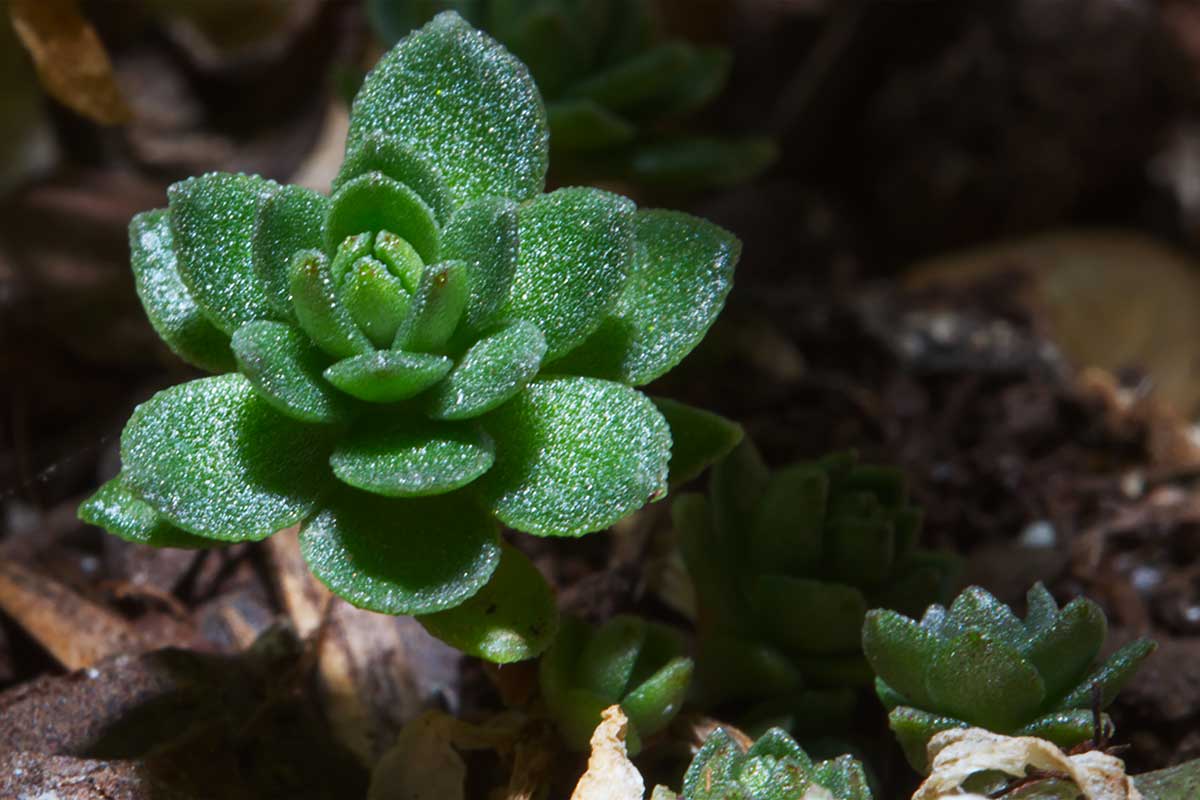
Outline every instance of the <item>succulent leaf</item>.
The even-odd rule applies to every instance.
[[[725,231],[711,223],[680,212],[642,209],[636,213],[636,251],[629,280],[617,304],[590,338],[560,363],[574,371],[636,385],[647,384],[672,369],[701,341],[723,307],[732,283],[733,268],[740,256],[740,243]]]
[[[167,520],[191,533],[222,541],[258,540],[307,517],[317,506],[321,495],[330,483],[326,461],[332,443],[328,427],[305,424],[279,414],[256,393],[249,381],[238,373],[196,380],[161,391],[135,410],[121,437],[122,472],[131,489]]]
[[[461,261],[466,264],[470,294],[465,315],[465,325],[471,332],[478,332],[494,321],[508,297],[517,267],[517,255],[519,251],[517,204],[504,198],[486,198],[460,207],[448,223],[443,233],[442,254],[445,259]]]
[[[379,172],[369,172],[348,181],[333,195],[329,212],[325,219],[323,234],[326,250],[332,252],[348,237],[366,232],[388,231],[407,241],[427,264],[437,261],[440,247],[440,230],[433,212],[417,192],[405,184],[390,178]]]
[[[673,443],[669,466],[669,483],[672,489],[697,477],[708,467],[728,454],[742,440],[744,433],[740,425],[716,414],[663,397],[651,397],[654,403],[670,427]]]
[[[486,510],[466,497],[456,495],[429,498],[393,499],[341,489],[302,527],[300,537],[302,554],[313,573],[334,592],[357,607],[389,614],[429,614],[457,606],[483,588],[501,560],[498,528]],[[413,553],[422,553],[422,558],[413,558]]]
[[[833,800],[870,800],[871,796],[862,765],[847,754],[833,760],[814,763],[786,732],[779,728],[769,729],[745,752],[723,728],[717,728],[708,737],[686,772],[680,797],[684,800],[792,800],[803,797],[827,797]]]
[[[669,427],[652,403],[644,396],[624,385],[587,378],[563,377],[534,381],[525,391],[481,420],[496,443],[497,463],[481,483],[481,489],[500,520],[514,529],[542,536],[578,536],[607,527],[636,508],[665,495],[670,445]]]
[[[230,348],[229,335],[216,327],[197,304],[180,277],[169,213],[165,208],[135,214],[129,225],[131,262],[137,293],[155,330],[173,352],[188,363],[211,372],[231,371],[236,365]]]
[[[341,359],[371,352],[373,348],[371,342],[356,324],[338,298],[328,259],[318,250],[296,252],[291,265],[290,284],[294,307],[300,326],[315,344],[331,356]]]
[[[1058,698],[1073,686],[1079,675],[1085,672],[1095,659],[1107,635],[1107,621],[1100,607],[1086,598],[1076,598],[1058,613],[1054,622],[1040,635],[1030,643],[1026,657],[1045,680],[1047,697]]]
[[[1068,748],[1091,736],[1093,691],[1099,691],[1101,708],[1107,705],[1155,645],[1144,639],[1125,646],[1106,661],[1093,665],[1105,637],[1106,622],[1097,605],[1081,598],[1060,609],[1046,590],[1038,584],[1029,593],[1029,617],[1024,621],[985,591],[973,586],[964,591],[949,609],[931,605],[919,624],[892,611],[870,611],[863,632],[864,651],[877,675],[876,692],[891,712],[892,727],[915,768],[925,769],[924,744],[932,734],[947,727],[984,727],[1001,734],[1036,735]]]
[[[545,339],[532,323],[519,320],[490,336],[480,339],[464,355],[446,378],[429,397],[427,412],[434,419],[461,420],[476,418],[500,406],[521,391],[538,373],[545,351]]]
[[[477,426],[415,422],[405,419],[387,420],[365,417],[344,437],[329,458],[333,473],[344,483],[367,492],[392,497],[415,497],[447,493],[467,485],[490,469],[494,461],[494,445],[490,437]]]
[[[122,476],[118,475],[105,483],[79,507],[79,518],[86,523],[102,527],[121,538],[132,543],[160,547],[173,547],[191,549],[213,548],[218,542],[188,533],[162,518],[151,506],[139,498],[129,487]]]
[[[224,173],[210,173],[174,184],[168,189],[168,205],[179,274],[195,301],[218,328],[230,335],[244,322],[273,317],[266,291],[255,269],[252,243],[255,221],[263,201],[279,187],[262,177]]]
[[[436,637],[469,655],[500,664],[516,662],[534,657],[546,649],[553,639],[558,628],[558,614],[552,589],[526,556],[511,546],[502,542],[500,562],[486,585],[461,604],[443,611],[418,617],[418,621]]]
[[[232,338],[232,346],[240,370],[249,380],[261,397],[279,412],[303,422],[318,423],[333,423],[344,419],[347,413],[345,400],[321,375],[330,359],[314,346],[303,333],[287,323],[260,320],[242,325]]]
[[[1055,710],[1068,710],[1074,708],[1091,707],[1093,686],[1099,686],[1101,707],[1106,708],[1111,704],[1120,690],[1135,673],[1142,661],[1156,650],[1156,643],[1147,639],[1139,639],[1124,646],[1106,660],[1094,667],[1067,696],[1055,705]]]
[[[396,334],[394,347],[415,351],[443,350],[461,321],[469,299],[469,280],[466,263],[457,261],[449,261],[426,267],[413,298],[411,312]]]
[[[279,187],[264,198],[253,229],[251,244],[254,270],[275,319],[295,322],[295,314],[291,300],[290,273],[292,255],[298,251],[321,248],[323,242],[321,230],[329,209],[329,198],[317,192],[298,186],[287,185]]]
[[[927,665],[926,688],[935,707],[953,716],[975,718],[980,726],[1000,732],[1010,732],[1035,716],[1045,697],[1045,685],[1039,673],[1016,649],[987,630],[972,629],[956,637],[931,657]]]
[[[368,75],[352,107],[348,149],[353,150],[360,140],[378,131],[396,138],[428,157],[445,180],[457,204],[488,196],[501,196],[520,202],[534,197],[543,189],[548,159],[548,139],[543,102],[525,66],[492,39],[473,29],[454,12],[444,12],[389,51]]]
[[[519,258],[509,300],[500,313],[502,319],[524,319],[536,324],[547,340],[547,361],[563,355],[581,344],[598,327],[619,298],[629,276],[634,258],[634,204],[627,199],[598,189],[576,187],[563,189],[538,197],[521,207],[518,214]]]
[[[539,683],[543,697],[568,744],[575,749],[586,749],[592,732],[601,719],[601,711],[614,704],[619,704],[630,722],[627,741],[629,752],[635,755],[645,738],[664,728],[679,711],[691,678],[692,662],[683,655],[684,640],[674,632],[633,616],[616,616],[597,630],[573,618],[565,618],[555,641],[539,664]]]
[[[328,367],[323,374],[330,383],[347,394],[369,403],[393,403],[408,399],[420,394],[443,379],[454,366],[453,360],[444,356],[422,353],[411,353],[399,350],[387,350],[368,353],[344,359]]]
[[[332,185],[335,192],[348,182],[365,174],[377,172],[413,189],[433,212],[439,224],[446,225],[454,211],[454,201],[450,190],[440,172],[428,159],[399,137],[377,130],[351,142],[342,166]]]

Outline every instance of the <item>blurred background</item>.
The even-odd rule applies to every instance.
[[[905,468],[926,511],[928,540],[964,555],[968,576],[1019,607],[1026,586],[1040,578],[1062,596],[1085,592],[1106,606],[1119,642],[1150,632],[1163,648],[1114,710],[1119,729],[1138,730],[1127,758],[1140,771],[1200,756],[1200,443],[1194,423],[1200,407],[1200,9],[1198,0],[635,0],[611,4],[638,35],[626,42],[610,17],[572,17],[567,57],[472,3],[402,0],[2,0],[0,47],[0,691],[47,680],[104,655],[173,643],[216,656],[242,651],[285,612],[298,621],[277,579],[284,555],[245,545],[206,556],[135,548],[76,521],[76,505],[117,468],[117,435],[134,405],[190,373],[159,341],[139,306],[129,268],[126,226],[134,212],[163,205],[169,183],[210,170],[242,171],[325,190],[341,161],[349,98],[383,49],[440,7],[458,7],[528,60],[545,91],[554,122],[552,184],[600,183],[650,206],[679,207],[713,219],[743,237],[746,249],[726,312],[700,349],[652,390],[721,412],[742,423],[775,464],[847,447]],[[400,620],[345,635],[352,680],[373,687],[355,712],[375,726],[371,741],[339,739],[341,787],[363,779],[354,760],[432,699],[453,710],[487,705],[492,687]],[[662,509],[650,509],[622,535],[574,545],[528,544],[570,608],[670,609],[672,588]],[[571,107],[569,85],[660,46],[672,80],[600,109]],[[303,704],[278,722],[294,732],[291,753],[330,752]],[[629,577],[646,546],[662,558],[661,573]],[[325,796],[312,776],[296,796]],[[267,694],[250,665],[246,687]]]

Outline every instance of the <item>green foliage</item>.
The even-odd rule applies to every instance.
[[[849,755],[815,763],[786,732],[778,728],[769,729],[745,751],[723,728],[717,728],[707,739],[686,772],[681,796],[658,788],[653,796],[655,800],[793,800],[806,797],[829,797],[833,800],[871,800],[871,794],[862,764]],[[824,790],[813,792],[814,786]]]
[[[899,470],[857,463],[852,455],[840,454],[770,472],[749,440],[713,469],[709,496],[683,495],[676,500],[672,513],[681,536],[683,555],[696,588],[701,640],[697,674],[702,696],[709,703],[763,701],[772,716],[790,712],[811,719],[818,710],[828,718],[846,714],[854,698],[852,689],[870,684],[871,675],[861,651],[861,627],[868,608],[920,609],[942,596],[954,567],[952,559],[916,548],[922,514],[908,500]]]
[[[455,10],[494,37],[525,62],[544,94],[555,169],[590,177],[624,177],[644,183],[683,187],[729,185],[751,179],[775,160],[775,145],[765,138],[725,139],[687,135],[681,121],[713,100],[727,84],[731,58],[725,48],[697,46],[681,40],[664,40],[657,35],[653,0],[369,0],[368,9],[378,36],[392,43],[442,10]]]
[[[531,657],[545,648],[557,627],[552,592],[525,557],[500,543],[500,524],[540,536],[578,536],[598,531],[667,492],[673,437],[687,445],[680,467],[694,473],[727,448],[737,426],[676,404],[670,415],[684,426],[678,438],[656,404],[635,388],[670,370],[701,339],[724,303],[741,246],[728,232],[685,214],[637,209],[629,199],[593,188],[568,188],[544,195],[548,135],[542,98],[523,64],[454,14],[447,12],[395,47],[368,76],[353,106],[347,156],[331,197],[254,176],[210,173],[171,186],[167,207],[136,216],[129,230],[137,289],[154,327],[173,350],[196,367],[220,373],[162,391],[137,409],[121,437],[122,473],[82,506],[81,517],[134,541],[183,548],[260,539],[299,523],[302,549],[315,575],[352,604],[385,613],[423,615],[427,628],[468,652],[501,662]],[[597,337],[616,328],[627,335],[607,345]],[[590,354],[572,367],[575,350]]]
[[[863,648],[876,674],[876,692],[890,712],[890,724],[914,767],[924,772],[926,744],[935,733],[954,727],[982,727],[1001,734],[1041,736],[1066,749],[1089,739],[1094,735],[1093,705],[1097,697],[1101,708],[1107,707],[1155,645],[1145,638],[1126,645],[1104,661],[1097,660],[1106,636],[1107,622],[1099,606],[1085,598],[1078,598],[1061,609],[1040,582],[1028,592],[1028,615],[1022,621],[1009,608],[978,586],[964,590],[948,609],[932,604],[919,622],[887,609],[871,610],[863,629]]]
[[[632,616],[616,616],[597,629],[572,618],[564,619],[556,639],[539,663],[539,679],[542,696],[569,746],[584,751],[604,709],[619,703],[630,722],[627,743],[631,756],[639,751],[643,741],[665,727],[680,710],[691,679],[694,663],[684,655],[686,649],[683,637],[673,629]]]

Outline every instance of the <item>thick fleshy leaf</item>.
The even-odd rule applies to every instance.
[[[837,800],[872,800],[872,794],[863,764],[849,754],[820,762],[813,767],[812,778],[818,783],[831,791]]]
[[[790,652],[826,654],[859,650],[863,622],[867,609],[866,600],[858,589],[845,584],[768,574],[756,576],[745,588],[752,607],[771,639]]]
[[[516,270],[519,245],[517,204],[504,198],[492,197],[467,204],[457,210],[443,232],[442,257],[448,260],[457,260],[466,263],[470,293],[464,321],[467,331],[478,331],[490,323],[507,300]]]
[[[752,440],[745,438],[726,458],[716,464],[710,472],[710,494],[713,511],[715,534],[725,552],[724,557],[742,561],[744,543],[741,534],[742,526],[755,515],[770,478],[770,472]]]
[[[469,285],[466,264],[458,261],[450,261],[439,264],[427,266],[414,296],[409,316],[397,332],[393,348],[412,351],[437,351],[445,347],[461,321],[469,299]]]
[[[903,706],[895,709],[888,714],[889,726],[901,747],[909,763],[917,772],[924,774],[928,772],[927,749],[928,741],[937,733],[946,730],[971,727],[967,722],[950,717],[940,716],[909,707]]]
[[[680,550],[697,597],[700,601],[698,611],[700,626],[711,626],[719,630],[738,630],[746,624],[748,613],[741,598],[736,574],[726,566],[731,563],[728,544],[717,535],[710,510],[710,505],[705,495],[697,492],[689,492],[675,496],[671,509],[672,522],[679,535]]]
[[[666,398],[652,397],[654,403],[667,421],[670,428],[673,442],[669,468],[669,483],[671,487],[679,486],[695,478],[709,466],[724,457],[742,440],[744,433],[740,425],[719,415]]]
[[[304,424],[278,413],[258,395],[248,380],[238,373],[192,381],[163,390],[135,410],[121,437],[122,472],[130,487],[166,519],[191,533],[225,541],[259,540],[306,517],[316,508],[320,495],[330,482],[327,458],[331,448],[329,427]]]
[[[688,768],[683,780],[683,797],[705,797],[708,790],[712,787],[721,787],[733,778],[735,768],[743,755],[743,750],[732,737],[722,728],[716,728],[708,737]]]
[[[862,645],[864,653],[874,671],[893,689],[906,697],[909,704],[927,708],[932,707],[933,701],[925,686],[925,674],[930,658],[943,647],[943,643],[922,625],[891,610],[877,609],[867,612],[862,633]]]
[[[555,151],[578,151],[601,150],[626,144],[636,138],[637,126],[592,100],[579,99],[552,103],[547,108],[552,146]]]
[[[444,179],[433,164],[400,138],[376,131],[354,141],[332,186],[335,192],[352,179],[370,172],[379,172],[413,189],[433,211],[439,223],[444,225],[450,218],[453,210],[453,199]]]
[[[328,260],[320,251],[310,250],[296,253],[291,268],[290,285],[295,312],[300,325],[314,343],[331,356],[342,359],[373,351],[372,343],[359,328],[338,299]]]
[[[1091,666],[1105,639],[1107,632],[1107,623],[1104,613],[1097,604],[1085,598],[1076,598],[1063,609],[1053,624],[1030,644],[1026,656],[1042,676],[1046,685],[1047,697],[1056,698],[1075,686],[1074,682]]]
[[[326,251],[331,253],[348,237],[363,233],[390,232],[406,240],[427,264],[438,261],[440,230],[433,211],[415,190],[379,172],[368,172],[345,183],[332,198],[330,210],[325,220],[323,235]]]
[[[78,513],[80,519],[87,524],[95,525],[129,542],[157,547],[170,547],[194,549],[215,547],[219,542],[190,534],[165,520],[149,505],[135,495],[119,474],[105,483],[87,500],[80,506]]]
[[[1027,610],[1024,623],[1031,640],[1040,635],[1051,627],[1057,618],[1059,607],[1053,596],[1040,581],[1034,584],[1026,594],[1027,604]]]
[[[986,632],[994,639],[1002,642],[1019,651],[1023,651],[1028,642],[1027,632],[1024,625],[1008,606],[980,587],[971,585],[957,596],[949,609],[950,620],[958,627],[963,630],[974,628]]]
[[[388,52],[368,75],[352,107],[348,147],[352,152],[359,141],[376,131],[398,138],[418,153],[426,156],[444,178],[457,204],[496,194],[520,202],[542,192],[548,162],[548,136],[543,102],[525,66],[495,41],[470,27],[457,13],[443,13]]]
[[[210,173],[173,184],[168,190],[170,218],[180,275],[193,298],[217,327],[229,334],[246,322],[277,317],[268,298],[267,290],[255,270],[252,243],[257,216],[264,200],[278,189],[278,185],[261,177],[226,173]]]
[[[391,403],[414,397],[442,380],[455,364],[452,360],[444,356],[395,350],[368,353],[342,360],[325,370],[324,377],[335,386],[353,397],[372,403]]]
[[[587,689],[574,688],[567,691],[560,707],[555,710],[554,716],[563,740],[570,749],[581,752],[587,751],[591,735],[602,719],[602,712],[612,704],[609,700]],[[632,756],[639,752],[641,743],[635,727],[630,726],[627,732],[626,745],[628,754]]]
[[[248,378],[263,399],[281,413],[304,422],[319,423],[333,423],[342,419],[346,411],[345,401],[323,378],[322,373],[329,362],[329,357],[313,346],[305,334],[287,323],[260,320],[243,325],[233,336],[232,343],[240,371]]]
[[[137,214],[130,222],[129,231],[131,262],[137,293],[155,330],[173,352],[189,363],[212,372],[225,372],[235,368],[228,335],[216,327],[204,314],[190,294],[179,275],[169,215],[165,208]]]
[[[780,469],[772,474],[756,511],[748,524],[747,554],[750,565],[758,572],[770,571],[796,575],[811,574],[822,558],[829,482],[827,474],[813,465],[801,464]]]
[[[544,338],[535,326],[519,319],[502,330],[479,341],[469,349],[446,379],[431,394],[426,408],[429,416],[439,419],[460,420],[477,417],[498,407],[516,394],[537,375],[545,349]]]
[[[613,618],[593,633],[579,657],[576,676],[579,685],[614,703],[618,702],[625,693],[646,636],[646,622],[638,617],[621,615]]]
[[[1069,748],[1091,738],[1095,732],[1095,718],[1091,709],[1057,712],[1041,717],[1017,731],[1014,735],[1023,736],[1034,736],[1051,741],[1063,748]]]
[[[343,306],[359,328],[377,348],[386,348],[391,345],[397,332],[407,317],[412,301],[409,293],[401,280],[397,277],[380,261],[373,257],[364,257],[357,260],[344,275],[338,295]]]
[[[694,665],[690,658],[678,657],[668,662],[649,678],[635,687],[622,699],[620,704],[630,720],[636,724],[643,739],[663,729],[678,713],[681,708],[690,683]]]
[[[1054,705],[1054,710],[1066,710],[1091,707],[1093,686],[1099,686],[1101,706],[1105,708],[1112,703],[1119,691],[1136,672],[1142,661],[1156,650],[1156,643],[1148,639],[1139,639],[1124,646],[1095,668],[1065,697]]]
[[[665,495],[671,435],[665,420],[645,396],[623,385],[584,378],[565,377],[535,381],[511,401],[482,419],[497,444],[497,462],[480,486],[500,520],[518,530],[536,535],[577,536],[606,528],[634,510]]]
[[[418,617],[418,621],[433,635],[465,654],[502,664],[530,659],[542,653],[552,642],[558,627],[558,614],[553,591],[542,575],[523,553],[502,542],[499,565],[485,586],[460,605],[442,612]]]
[[[541,196],[521,207],[519,215],[520,259],[508,302],[500,313],[503,319],[526,319],[539,327],[547,341],[547,361],[563,355],[582,343],[597,327],[616,303],[630,273],[634,255],[634,205],[629,199],[593,188],[566,188]]]
[[[500,559],[498,528],[487,512],[466,496],[408,499],[389,499],[343,488],[300,530],[301,551],[312,572],[334,592],[357,607],[388,614],[426,614],[453,608],[479,591],[493,574]]]
[[[359,420],[357,426],[340,442],[330,459],[334,474],[346,484],[372,493],[393,497],[414,497],[447,493],[470,483],[488,471],[494,461],[494,444],[485,432],[470,424],[453,425],[417,419],[379,419],[369,416]]]
[[[1023,658],[1015,648],[994,636],[979,630],[970,630],[951,641],[928,660],[925,684],[934,708],[995,732],[1010,733],[1035,716],[1045,697],[1045,686],[1036,669]]]
[[[295,317],[291,299],[290,272],[291,260],[297,251],[320,248],[323,243],[321,228],[329,208],[329,198],[317,192],[296,185],[286,185],[280,187],[264,199],[254,227],[252,241],[252,255],[255,272],[266,294],[267,300],[277,318],[292,321]]]

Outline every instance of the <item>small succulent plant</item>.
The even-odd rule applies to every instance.
[[[667,372],[699,342],[724,304],[741,244],[719,227],[679,212],[638,209],[625,197],[590,188],[566,188],[544,195],[548,140],[543,102],[525,67],[498,44],[448,11],[394,47],[368,76],[352,108],[345,161],[330,196],[248,175],[209,174],[172,185],[167,208],[138,214],[129,229],[136,286],[154,328],[181,358],[216,375],[166,389],[137,408],[121,436],[122,472],[81,507],[82,518],[136,542],[187,548],[260,539],[299,523],[302,552],[315,575],[352,604],[384,613],[417,615],[432,632],[467,652],[499,662],[531,657],[547,645],[557,619],[549,588],[525,557],[499,540],[500,523],[532,535],[575,537],[602,529],[667,492],[668,466],[691,471],[707,457],[693,444],[671,450],[717,418],[676,403],[656,404],[635,388]]]
[[[853,688],[869,686],[872,676],[861,650],[861,627],[869,607],[918,610],[942,597],[955,563],[947,557],[916,548],[922,513],[907,500],[902,472],[892,468],[859,464],[853,455],[837,454],[770,472],[748,439],[712,471],[709,497],[691,493],[677,498],[673,511],[685,561],[696,589],[701,641],[697,679],[706,703],[761,700],[780,713],[789,702],[831,714],[847,711],[854,700]]]
[[[1094,706],[1106,707],[1156,645],[1146,638],[1131,642],[1103,661],[1096,660],[1106,637],[1107,625],[1104,613],[1093,601],[1079,597],[1060,609],[1051,594],[1039,582],[1027,593],[1028,613],[1024,620],[986,591],[974,586],[963,591],[948,609],[933,604],[918,622],[888,609],[869,612],[863,631],[863,647],[876,676],[876,692],[890,712],[890,724],[915,769],[926,770],[926,744],[935,733],[955,727],[980,727],[1000,734],[1042,737],[1066,749],[1095,736]]]
[[[693,662],[687,657],[684,637],[672,628],[629,615],[618,615],[597,629],[571,617],[564,618],[556,639],[539,663],[539,679],[542,697],[568,745],[577,750],[585,751],[605,708],[619,704],[629,721],[627,744],[631,756],[639,751],[644,740],[664,728],[680,710],[692,676]]]
[[[546,99],[555,171],[590,177],[622,177],[644,183],[680,187],[726,185],[750,179],[775,160],[775,146],[767,139],[681,136],[663,132],[710,102],[725,87],[731,62],[726,48],[699,47],[678,39],[664,41],[656,35],[652,0],[373,0],[369,4],[373,24],[383,39],[394,41],[441,9],[453,8],[503,43],[528,65]]]
[[[774,728],[767,731],[745,751],[723,728],[717,728],[707,739],[687,770],[680,796],[658,786],[651,800],[828,800],[871,800],[871,794],[862,764],[849,755],[815,763],[783,729]]]

